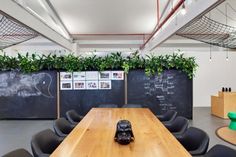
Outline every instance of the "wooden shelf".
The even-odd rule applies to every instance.
[[[228,115],[227,117],[228,112],[234,111],[235,113],[236,109],[236,92],[218,92],[218,96],[211,96],[211,114],[225,119],[228,119]]]

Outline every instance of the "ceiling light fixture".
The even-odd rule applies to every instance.
[[[211,63],[212,59],[212,45],[210,43],[210,56],[209,60]]]
[[[229,49],[227,47],[226,54],[226,61],[230,60],[229,59]]]
[[[181,9],[181,14],[184,15],[187,13],[186,8],[184,2]]]

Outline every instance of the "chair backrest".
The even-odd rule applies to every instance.
[[[73,121],[78,122],[82,119],[81,118],[78,113],[74,110],[70,110],[66,112],[66,116],[69,121]]]
[[[169,110],[165,113],[164,113],[161,121],[171,121],[175,119],[177,115],[177,112],[173,110]]]
[[[102,104],[97,107],[101,108],[118,108],[118,105],[114,104]]]
[[[188,120],[186,118],[179,116],[173,120],[170,124],[165,124],[165,125],[170,132],[174,133],[181,132],[185,131],[188,127]]]
[[[236,157],[236,150],[223,145],[220,145],[218,144],[214,146],[203,156],[206,157]]]
[[[143,108],[143,106],[139,104],[126,104],[121,107],[123,108]]]
[[[187,129],[180,139],[180,140],[178,139],[183,146],[189,151],[193,151],[198,149],[201,148],[201,154],[198,155],[205,154],[208,148],[209,142],[209,135],[208,137],[207,133],[200,129],[193,127],[191,127]]]
[[[40,132],[33,136],[31,142],[31,146],[34,157],[40,157],[40,155],[45,154],[51,154],[58,146],[61,143],[62,139],[57,136],[52,130],[48,129]]]
[[[27,150],[23,149],[18,149],[13,151],[12,151],[2,156],[3,157],[33,157]]]
[[[53,124],[54,129],[57,134],[57,135],[61,136],[61,132],[63,134],[68,134],[73,130],[74,126],[68,122],[65,118],[60,118],[54,121],[54,126]]]

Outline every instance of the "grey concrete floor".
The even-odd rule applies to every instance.
[[[54,121],[48,120],[1,120],[0,123],[0,156],[8,152],[18,148],[24,148],[31,152],[30,144],[31,136],[44,129],[51,128],[52,130],[53,122]],[[210,108],[208,107],[203,107],[201,108],[194,108],[193,113],[193,120],[189,122],[191,126],[197,127],[202,129],[208,133],[210,137],[210,143],[209,148],[216,144],[221,144],[226,145],[235,149],[236,149],[236,146],[234,146],[223,141],[216,136],[215,131],[218,128],[225,125],[228,125],[229,121],[230,120],[225,120],[210,115]]]

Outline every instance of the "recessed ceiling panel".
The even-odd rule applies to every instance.
[[[53,5],[58,13],[63,22],[71,34],[144,34],[142,33],[148,34],[152,32],[154,28],[157,23],[157,0],[68,0],[70,1],[62,0],[49,0]]]

